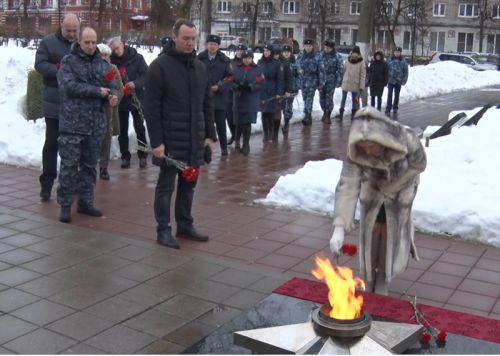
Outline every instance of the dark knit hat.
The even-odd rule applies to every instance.
[[[252,57],[253,60],[253,54],[252,50],[247,49],[245,50],[244,50],[241,56],[242,59],[248,57]]]
[[[314,43],[315,42],[311,39],[307,38],[308,39],[304,39],[303,44],[306,45],[313,45]]]
[[[207,37],[206,42],[213,42],[218,44],[219,46],[221,43],[221,37],[217,35],[211,34],[210,33]]]
[[[237,46],[237,50],[247,51],[246,50],[248,49],[246,45],[241,44]]]
[[[359,46],[354,46],[351,52],[352,53],[357,53],[358,55],[362,55],[361,54]]]
[[[284,45],[283,45],[281,50],[283,51],[281,52],[290,51],[288,52],[293,52],[292,49],[292,47],[290,45],[286,44]]]
[[[336,47],[335,46],[335,42],[331,40],[327,39],[329,40],[325,40],[324,42],[324,46],[332,48]]]

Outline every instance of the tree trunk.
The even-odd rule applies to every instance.
[[[203,0],[202,4],[201,15],[200,35],[198,49],[200,52],[206,49],[206,40],[207,36],[211,33],[211,18],[212,4],[212,0]]]
[[[260,1],[258,0],[256,0],[255,3],[254,11],[252,15],[251,34],[251,46],[253,49],[254,45],[255,47],[256,41],[257,23],[259,7],[260,5]]]
[[[363,0],[362,4],[361,11],[358,28],[359,28],[358,33],[357,44],[360,48],[361,54],[363,58],[367,61],[370,47],[370,42],[373,25],[375,2],[371,0]]]

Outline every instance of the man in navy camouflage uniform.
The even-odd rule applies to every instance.
[[[326,40],[324,43],[324,49],[320,56],[323,63],[326,76],[326,80],[325,84],[320,92],[320,105],[323,111],[322,121],[329,124],[331,123],[331,115],[334,106],[333,99],[335,88],[341,87],[343,75],[343,60],[340,54],[335,51],[335,43],[331,40]]]
[[[297,59],[297,67],[298,69],[300,86],[302,93],[304,104],[304,117],[302,121],[303,125],[307,126],[312,124],[312,108],[316,89],[321,90],[325,83],[325,76],[324,67],[318,54],[314,50],[313,39],[304,39],[304,49]]]
[[[298,90],[298,75],[296,63],[296,60],[292,52],[292,47],[286,43],[282,48],[282,55],[281,59],[284,70],[285,88],[285,99],[283,99],[283,107],[284,125],[282,129],[283,135],[287,135],[289,128],[289,123],[293,115],[293,108],[294,96]]]
[[[401,56],[402,52],[402,47],[396,47],[393,52],[393,56],[391,58],[388,62],[389,79],[388,80],[388,89],[387,106],[385,112],[386,114],[390,114],[391,109],[395,115],[398,111],[399,102],[399,98],[401,87],[405,85],[408,79],[408,65],[403,57]],[[394,102],[393,99],[393,92],[394,94]]]
[[[59,183],[57,191],[57,200],[61,208],[59,220],[66,223],[71,221],[71,208],[74,193],[78,193],[78,212],[97,217],[102,215],[101,211],[94,207],[94,187],[96,180],[96,165],[100,154],[101,142],[107,126],[104,110],[104,104],[107,100],[112,107],[118,105],[118,92],[113,80],[108,80],[108,74],[114,72],[111,66],[101,58],[99,51],[96,47],[97,35],[93,28],[86,27],[81,33],[79,42],[74,45],[69,55],[64,57],[57,75],[61,97],[61,105],[58,142],[61,160],[60,164]]]

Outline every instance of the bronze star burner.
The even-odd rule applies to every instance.
[[[312,318],[313,327],[317,334],[323,336],[329,336],[343,338],[350,338],[363,336],[370,330],[372,319],[368,313],[363,311],[361,316],[357,318],[343,320],[331,318],[329,314],[331,307],[325,304],[320,308],[313,311],[311,316]]]

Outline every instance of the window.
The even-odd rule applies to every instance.
[[[139,10],[142,9],[142,2],[141,0],[137,0],[136,5],[138,10],[139,8]]]
[[[271,36],[272,31],[271,27],[260,27],[258,30],[259,40],[260,42],[264,42],[268,40]]]
[[[132,7],[132,0],[127,0],[126,3],[126,7],[127,9],[131,9]]]
[[[458,16],[461,17],[478,17],[479,15],[479,5],[477,4],[459,4],[459,12]]]
[[[496,4],[491,6],[493,7],[492,8],[491,15],[493,19],[500,19],[500,5]]]
[[[299,12],[299,2],[297,1],[284,1],[283,6],[283,13],[286,14],[298,14]]]
[[[431,32],[430,35],[430,48],[428,48],[432,51],[438,51],[443,52],[445,47],[445,42],[446,32]]]
[[[404,31],[403,36],[403,47],[402,45],[403,50],[410,50],[412,49],[411,44],[411,32],[409,31]]]
[[[82,4],[82,0],[76,0],[75,6],[76,5],[77,6],[81,6]]]
[[[379,48],[389,48],[389,34],[387,30],[379,30],[381,31],[377,31],[377,37],[376,46]]]
[[[358,29],[353,29],[352,32],[352,45],[355,45],[357,41],[358,31]]]
[[[329,39],[333,40],[336,44],[340,44],[341,42],[341,29],[327,28],[327,35]]]
[[[311,14],[318,15],[319,15],[320,11],[320,9],[321,5],[320,5],[319,1],[312,1],[310,4],[310,10]]]
[[[294,29],[292,28],[288,28],[289,27],[285,28],[281,28],[281,31],[282,37],[294,38]]]
[[[231,2],[229,1],[218,1],[217,4],[217,13],[230,13],[231,11]]]
[[[351,1],[350,6],[350,15],[360,15],[361,5],[361,1]]]
[[[384,1],[380,6],[380,13],[383,15],[392,16],[394,13],[394,7],[392,1]]]
[[[331,15],[338,15],[340,11],[339,3],[336,1],[332,3],[331,2],[331,6],[330,11]]]
[[[445,16],[445,12],[446,4],[440,3],[436,3],[433,7],[433,16],[436,17],[443,17]]]
[[[473,50],[473,40],[474,34],[472,33],[465,33],[459,32],[458,35],[457,51],[460,52],[472,52]]]
[[[53,8],[53,0],[47,0],[47,7],[49,8]]]
[[[115,22],[115,29],[119,31],[121,31],[122,30],[121,21],[120,19],[116,19]]]
[[[109,31],[111,31],[112,27],[112,22],[111,18],[108,18],[106,22],[106,29]]]
[[[251,12],[251,6],[250,2],[243,2],[242,5],[242,11],[243,13],[247,13]]]
[[[273,5],[272,2],[268,1],[268,2],[263,3],[263,13],[267,14],[271,13],[273,9]]]

